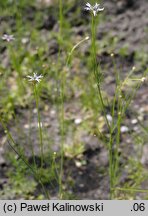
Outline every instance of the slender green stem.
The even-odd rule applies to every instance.
[[[19,56],[16,56],[19,54],[14,50],[14,46],[13,48],[11,44],[9,46],[9,53],[12,64],[15,69],[15,71],[16,71],[18,75],[17,78],[18,89],[19,89],[18,93],[21,95],[23,95],[23,94],[25,90],[24,84],[22,80],[23,75],[22,74],[21,68],[20,64],[21,65],[19,61]]]
[[[96,19],[93,15],[92,13],[92,26],[91,24],[92,28],[91,30],[92,34],[92,40],[91,44],[92,50],[92,63],[94,75],[94,77],[97,83],[98,93],[100,101],[101,107],[101,109],[104,115],[105,120],[109,130],[110,132],[110,125],[108,120],[106,116],[105,106],[104,103],[101,90],[100,86],[101,82],[101,72],[100,68],[97,63],[97,59],[96,42]]]
[[[45,194],[46,198],[50,199],[48,198],[50,198],[48,193],[43,184],[41,179],[40,178],[37,173],[38,172],[34,170],[27,161],[22,154],[15,149],[8,140],[9,147],[10,146],[15,153],[19,156],[19,160],[20,158],[29,169],[30,169],[34,176],[37,180],[41,186],[44,194]]]
[[[29,116],[29,135],[28,142],[30,146],[31,151],[33,159],[33,161],[35,169],[37,169],[37,163],[36,165],[35,155],[34,148],[31,138],[32,133],[31,135],[32,131],[31,130],[31,123],[32,115],[31,117],[32,110],[30,110],[32,108],[29,107],[30,113]]]
[[[40,146],[41,160],[41,167],[43,168],[44,153],[43,150],[43,139],[42,130],[42,126],[40,114],[39,107],[39,101],[38,92],[36,84],[32,84],[34,85],[34,95],[36,103],[37,112],[38,120],[39,135],[40,141]]]
[[[86,37],[73,46],[71,50],[68,55],[66,62],[66,67],[68,67],[70,65],[71,61],[72,55],[75,49],[82,43],[89,39],[89,37]]]
[[[63,25],[63,4],[62,0],[59,0],[59,16],[60,24],[59,22],[60,26],[60,30],[59,31],[60,35],[62,35]]]
[[[118,115],[117,124],[117,128],[116,141],[115,152],[114,159],[115,157],[114,164],[114,186],[117,182],[117,178],[118,174],[117,175],[119,164],[119,152],[118,154],[119,150],[120,139],[121,129],[120,131],[121,125],[121,120],[122,122],[121,113],[120,115],[121,111],[122,106],[121,108],[122,103],[121,105],[122,101],[121,103],[120,93],[119,92],[118,104],[119,102],[118,109]]]
[[[60,122],[61,120],[60,124],[61,138],[61,158],[60,171],[59,186],[59,191],[60,199],[62,199],[63,195],[62,178],[63,180],[63,172],[64,156],[64,148],[65,134],[64,136],[65,132],[65,128],[64,113],[64,96],[65,80],[65,72],[63,71],[61,79],[61,89],[60,93],[61,103],[61,115]]]
[[[61,102],[60,111],[60,125],[61,141],[61,149],[60,156],[61,154],[60,166],[59,183],[59,196],[61,200],[63,197],[63,187],[62,182],[63,176],[63,172],[64,156],[64,143],[65,139],[64,134],[64,123],[65,125],[64,118],[64,93],[65,79],[65,75],[63,70],[61,73],[61,78],[60,76],[61,81],[60,96],[60,104]],[[62,38],[63,24],[63,1],[61,0],[59,0],[59,32],[59,36],[58,38],[60,47],[59,50],[58,61],[60,56],[59,56],[61,52],[61,40],[63,37]]]
[[[110,163],[112,164],[110,169],[111,169],[111,183],[110,188],[116,187],[115,186],[117,182],[117,176],[119,156],[118,154],[120,139],[120,133],[121,117],[120,112],[121,114],[121,100],[120,96],[121,92],[120,87],[120,82],[119,73],[118,73],[114,59],[113,57],[113,63],[115,75],[116,82],[115,83],[115,92],[113,100],[112,111],[112,116],[111,131],[110,138],[111,136],[110,149],[110,158],[111,156]],[[117,133],[115,135],[116,146],[115,144],[114,156],[113,153],[113,135],[115,123],[114,121],[115,113],[115,106],[116,102],[118,102],[117,113],[118,118],[117,121]],[[111,189],[111,200],[113,196],[115,191],[114,189]]]
[[[33,169],[33,168],[28,162],[25,157],[25,155],[23,155],[19,149],[17,150],[16,151],[16,147],[17,149],[16,144],[11,134],[5,124],[1,119],[0,117],[0,121],[4,129],[6,134],[7,134],[8,138],[8,143],[9,145],[18,156],[31,171],[36,179],[37,179],[38,183],[41,185],[43,192],[48,199],[50,198],[48,193],[45,188],[43,183],[42,182],[42,181],[37,172],[38,171]],[[11,141],[13,144],[13,145],[9,142]]]
[[[124,188],[116,187],[118,188],[113,188],[113,189],[121,191],[126,191],[137,192],[148,193],[148,189],[144,189],[130,188]]]
[[[113,148],[112,150],[113,143],[113,139],[112,134],[110,134],[109,147],[109,173],[110,187],[110,199],[112,199],[113,193],[112,186],[113,188]]]
[[[92,36],[92,43],[91,41],[92,47],[92,63],[94,76],[96,83],[97,81],[98,94],[101,107],[101,111],[103,112],[103,115],[105,119],[105,121],[108,127],[110,134],[110,138],[108,146],[109,150],[109,167],[110,185],[110,194],[112,197],[112,189],[111,189],[113,186],[113,163],[112,146],[113,140],[112,135],[112,131],[108,120],[106,116],[105,106],[102,94],[100,85],[101,83],[101,75],[102,77],[101,71],[99,66],[98,68],[97,60],[96,43],[96,18],[95,18],[92,13],[92,25],[91,23],[92,30],[91,28]]]

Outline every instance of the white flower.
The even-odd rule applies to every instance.
[[[101,9],[100,4],[96,3],[93,7],[90,3],[86,3],[86,7],[84,9],[88,11],[91,11],[95,17],[97,14],[97,13],[104,10],[104,8],[102,8]]]
[[[2,39],[8,42],[15,40],[14,36],[12,35],[4,34],[2,37]]]
[[[133,124],[137,124],[138,122],[138,120],[136,119],[132,119],[131,122]]]
[[[34,82],[40,82],[43,77],[42,75],[37,75],[37,73],[33,73],[33,76],[29,76],[28,74],[27,78],[29,78],[29,81]]]

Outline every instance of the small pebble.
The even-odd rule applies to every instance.
[[[107,114],[106,117],[109,122],[112,122],[112,116],[109,114]]]
[[[136,119],[132,119],[131,122],[133,124],[135,124],[139,121]]]
[[[56,112],[55,110],[51,110],[50,112],[51,116],[55,116]]]
[[[34,115],[35,114],[37,113],[37,109],[35,107],[33,110]]]
[[[26,129],[29,129],[29,124],[24,124],[24,128]]]
[[[29,42],[29,38],[22,38],[22,43],[25,44]]]
[[[83,164],[79,161],[75,161],[76,168],[77,167],[81,167],[82,165]]]
[[[138,126],[136,126],[132,129],[135,131],[138,131],[139,130]]]
[[[82,121],[82,119],[80,118],[78,118],[74,120],[74,123],[77,125],[81,123]]]
[[[129,131],[129,128],[126,126],[121,126],[120,131],[121,129],[121,133],[125,133]]]

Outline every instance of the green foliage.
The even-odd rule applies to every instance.
[[[28,170],[28,168],[21,160],[21,159],[14,157],[14,154],[9,154],[8,157],[10,164],[11,162],[12,167],[8,170],[7,175],[7,176],[9,179],[7,183],[4,186],[3,192],[1,192],[1,198],[6,199],[16,199],[16,197],[19,199],[25,197],[23,198],[29,199],[32,197],[36,188],[37,184],[33,178],[28,176],[30,176],[30,170]]]

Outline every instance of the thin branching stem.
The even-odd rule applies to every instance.
[[[103,112],[103,115],[109,131],[110,133],[110,138],[108,146],[109,150],[109,167],[110,185],[110,193],[112,197],[112,192],[111,188],[113,187],[113,163],[112,148],[113,140],[111,128],[108,120],[106,115],[106,111],[104,102],[101,90],[101,70],[99,66],[98,67],[97,58],[96,41],[96,17],[93,16],[93,13],[92,15],[92,22],[91,26],[92,38],[91,44],[92,52],[92,62],[94,77],[97,84],[99,99],[101,107],[101,111]]]
[[[37,170],[36,170],[30,165],[25,157],[25,155],[23,155],[19,149],[17,150],[16,144],[11,134],[5,124],[0,117],[0,121],[4,129],[6,134],[7,134],[8,139],[8,143],[9,145],[12,149],[24,163],[31,171],[36,179],[37,179],[38,183],[41,185],[43,192],[44,193],[46,198],[49,199],[50,199],[50,197],[46,189],[45,188],[43,183],[41,179],[38,174]],[[12,141],[13,145],[11,143]]]

